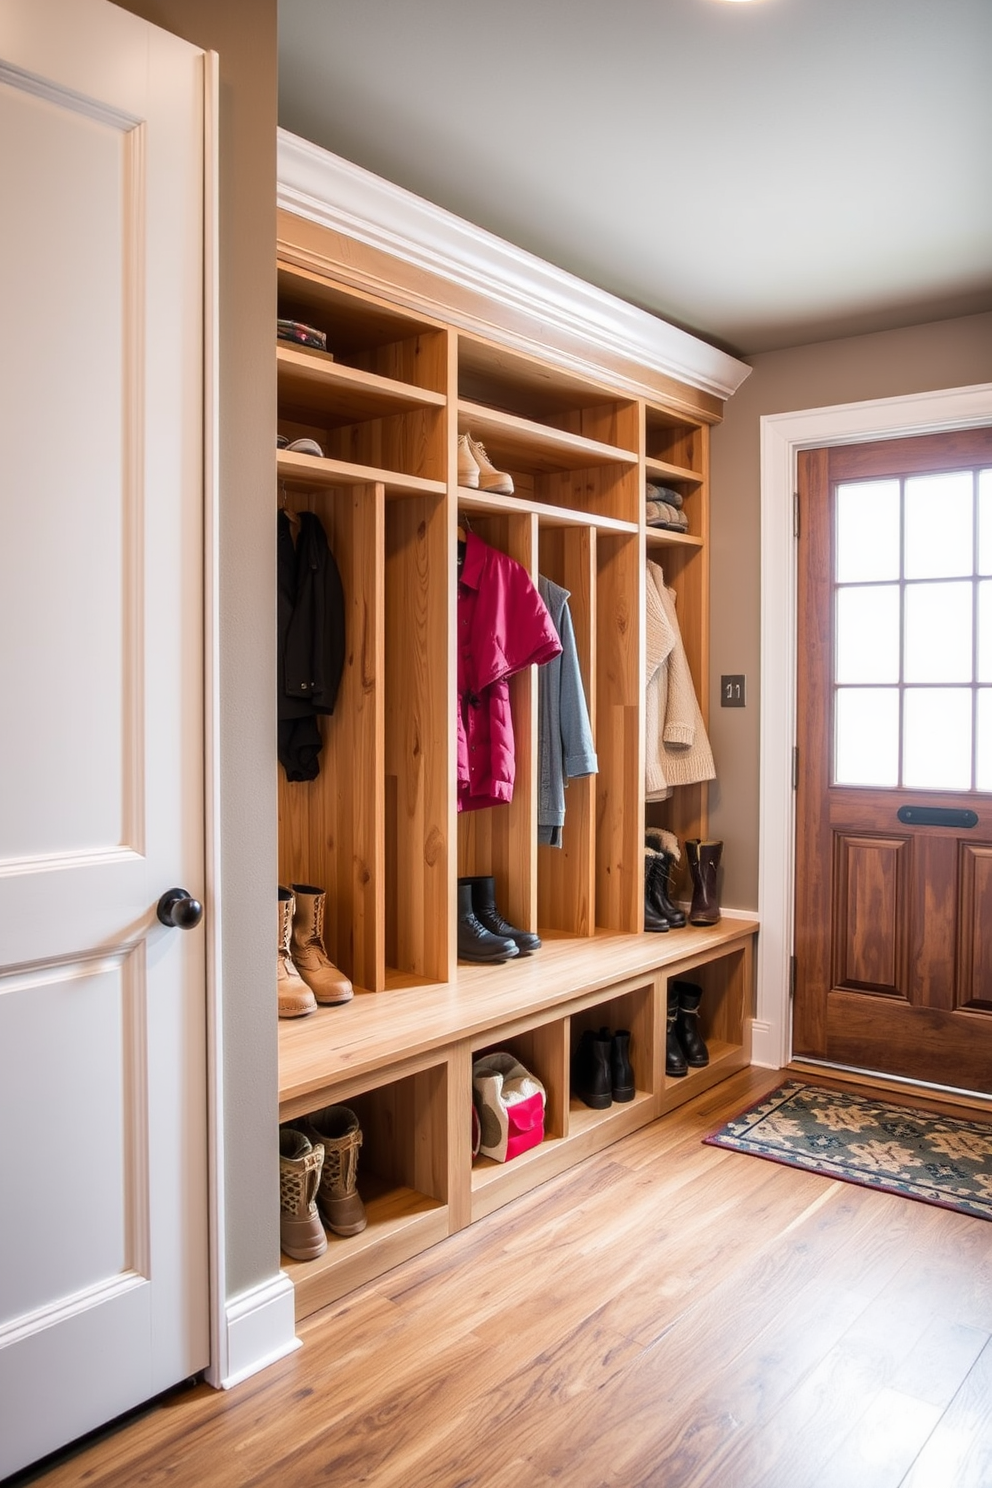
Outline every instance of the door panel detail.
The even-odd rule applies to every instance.
[[[974,844],[969,842],[960,844],[960,875],[961,893],[960,916],[960,947],[957,1007],[992,1013],[992,939],[986,929],[992,922],[992,844]]]
[[[900,948],[904,942],[906,860],[912,850],[906,840],[850,836],[840,833],[834,835],[838,908],[834,958],[836,987],[905,998],[905,974]]]

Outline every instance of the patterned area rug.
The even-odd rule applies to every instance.
[[[790,1081],[704,1140],[709,1144],[768,1159],[844,1181],[890,1192],[992,1221],[992,1124],[947,1117],[853,1094]]]

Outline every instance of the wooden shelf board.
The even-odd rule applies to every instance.
[[[343,1079],[365,1077],[406,1060],[417,1060],[459,1039],[499,1037],[499,1030],[517,1019],[543,1013],[626,980],[647,977],[662,969],[675,969],[695,957],[734,948],[756,932],[757,917],[743,914],[724,918],[714,927],[689,927],[665,936],[598,931],[593,937],[573,937],[541,928],[543,947],[538,953],[498,966],[458,965],[456,980],[359,996],[343,1006],[321,1007],[306,1017],[279,1020],[279,1086],[284,1118]]]
[[[660,1100],[659,1115],[663,1115],[725,1079],[731,1074],[749,1064],[749,1052],[745,1046],[707,1039],[707,1046],[710,1057],[710,1064],[700,1069],[691,1069],[685,1077],[675,1078],[665,1075]]]
[[[660,460],[646,457],[644,462],[646,478],[650,481],[655,480],[675,482],[697,486],[703,483],[703,476],[698,472]]]
[[[296,488],[311,490],[319,490],[382,483],[386,488],[387,497],[430,495],[443,495],[447,489],[444,482],[332,459],[279,450],[277,454],[277,471],[279,479]]]
[[[447,400],[445,395],[354,368],[326,358],[318,352],[308,352],[280,343],[277,348],[278,389],[280,407],[284,415],[293,410],[318,412],[324,420],[329,415],[337,425],[369,420],[417,408],[445,406]]]
[[[637,1090],[633,1102],[614,1102],[607,1108],[600,1110],[592,1109],[576,1097],[571,1097],[569,1111],[569,1140],[580,1137],[589,1130],[608,1130],[610,1125],[622,1120],[628,1113],[652,1102],[653,1096],[648,1092]]]
[[[499,345],[478,341],[462,333],[458,346],[459,380],[464,386],[462,396],[467,400],[486,404],[499,403],[501,392],[506,400],[527,405],[527,413],[532,417],[560,417],[578,409],[613,403],[625,404],[632,400],[617,393],[616,388],[607,382],[597,382],[541,360],[522,356]]]
[[[638,528],[636,523],[583,511],[568,509],[515,496],[499,496],[463,487],[457,487],[457,501],[460,509],[498,515],[508,513],[535,514],[543,527],[581,527],[616,533],[636,533]]]
[[[689,533],[681,533],[666,529],[661,529],[654,527],[646,527],[646,543],[648,547],[664,547],[679,546],[701,548],[703,544],[703,538]]]
[[[564,469],[582,469],[607,465],[636,466],[637,454],[477,404],[460,400],[458,406],[458,433],[468,432],[485,444],[489,457],[499,469],[505,461],[510,467],[538,473],[550,473]]]

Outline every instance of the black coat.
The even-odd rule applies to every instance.
[[[344,665],[345,643],[345,611],[342,581],[322,524],[312,512],[302,512],[299,517],[299,534],[295,541],[289,516],[283,510],[278,513],[278,755],[289,780],[313,780],[319,772],[318,754],[322,743],[317,715],[333,713]]]

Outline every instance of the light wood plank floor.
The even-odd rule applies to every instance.
[[[639,1488],[988,1488],[992,1483],[992,1224],[702,1145],[699,1138],[780,1080],[776,1072],[748,1070],[305,1323],[301,1350],[229,1393],[200,1385],[174,1396],[29,1480],[45,1488],[206,1485],[210,1488],[371,1484],[378,1488],[545,1488]]]

